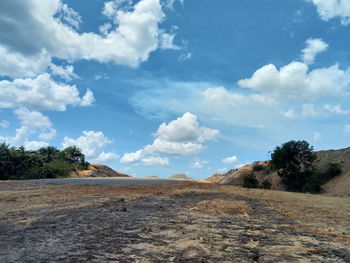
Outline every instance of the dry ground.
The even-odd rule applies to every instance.
[[[350,262],[350,197],[336,197],[242,188],[191,182],[183,182],[152,186],[77,186],[36,184],[25,182],[0,182],[0,262]]]

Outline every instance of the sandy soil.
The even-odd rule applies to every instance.
[[[244,189],[235,187],[191,182],[182,182],[153,186],[99,186],[49,185],[21,182],[0,182],[0,262],[242,262],[350,262],[350,198],[290,193],[277,191]]]

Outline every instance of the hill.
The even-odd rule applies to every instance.
[[[342,170],[340,175],[327,182],[323,187],[325,193],[336,195],[350,195],[350,147],[345,149],[321,151],[315,152],[317,158],[315,165],[316,171],[322,173],[326,171],[330,163],[337,163],[341,164]],[[241,186],[243,185],[243,177],[249,174],[253,174],[258,179],[260,183],[265,180],[268,180],[271,184],[271,188],[277,190],[283,190],[284,188],[276,171],[273,171],[270,166],[270,161],[259,161],[252,164],[246,165],[238,169],[233,169],[223,174],[216,174],[205,180],[207,181],[219,184]]]
[[[122,173],[116,171],[109,167],[105,165],[95,164],[90,164],[87,170],[81,170],[83,171],[76,170],[70,173],[70,176],[73,177],[130,177],[129,175]]]
[[[173,175],[169,177],[170,179],[185,180],[193,180],[193,179],[184,174],[177,174]]]

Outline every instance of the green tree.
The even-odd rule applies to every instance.
[[[287,190],[292,191],[303,191],[304,185],[310,181],[314,174],[314,168],[313,164],[317,157],[313,152],[313,147],[309,145],[309,143],[305,141],[296,141],[292,140],[281,145],[275,148],[271,155],[271,162],[273,166],[277,169],[278,173],[282,180],[282,182],[286,187]]]
[[[48,163],[53,161],[59,159],[59,155],[60,151],[56,148],[52,146],[47,146],[49,147],[45,147],[38,150],[38,153],[42,159],[44,163]]]

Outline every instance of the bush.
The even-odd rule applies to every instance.
[[[253,171],[258,172],[263,170],[266,168],[264,166],[256,162],[253,164]]]
[[[334,163],[332,162],[328,164],[328,167],[326,173],[328,178],[330,179],[337,176],[341,174],[342,170],[342,164],[340,163]]]
[[[314,168],[313,164],[317,157],[313,152],[313,147],[309,145],[306,141],[290,141],[275,148],[271,155],[271,164],[277,169],[278,173],[282,180],[282,182],[286,187],[287,190],[292,191],[303,191],[305,185],[310,179],[314,174]]]
[[[264,189],[271,189],[272,184],[271,183],[270,181],[266,180],[264,180],[261,184],[261,188]]]
[[[246,188],[258,188],[259,186],[259,182],[255,176],[251,174],[247,175],[246,174],[243,178],[243,187]]]
[[[313,177],[309,178],[309,180],[303,185],[302,192],[316,193],[320,193],[322,189],[321,187],[323,183],[319,176],[315,175]]]

